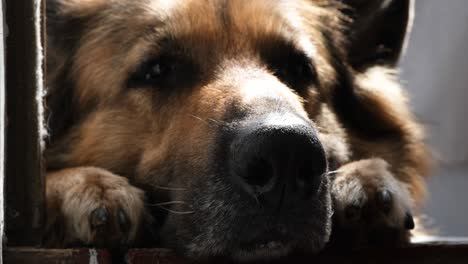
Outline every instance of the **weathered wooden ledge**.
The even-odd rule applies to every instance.
[[[392,263],[405,264],[468,264],[468,239],[447,239],[445,240],[434,240],[414,243],[409,246],[396,248],[381,248],[363,249],[344,252],[325,252],[316,256],[297,256],[280,259],[273,263],[301,263],[332,264],[336,263],[357,264],[388,264]],[[119,257],[114,256],[106,250],[92,249],[85,248],[81,249],[48,249],[26,248],[6,248],[3,253],[5,263],[10,264],[22,263],[47,264],[98,264],[119,263],[138,264],[147,263],[170,264],[178,264],[191,263],[193,262],[175,255],[169,250],[165,249],[131,249],[125,254]],[[225,263],[229,261],[217,259],[210,262],[213,263]]]

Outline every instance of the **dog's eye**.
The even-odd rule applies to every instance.
[[[289,83],[293,84],[300,81],[309,80],[311,76],[312,70],[310,65],[303,62],[292,61],[292,62],[285,61],[282,65],[278,65],[278,69],[279,68],[276,72],[279,78],[283,80],[285,80]]]
[[[144,81],[148,82],[152,82],[159,79],[163,76],[169,74],[174,71],[175,71],[176,67],[175,65],[167,65],[160,62],[156,62],[150,66],[146,71],[144,74]]]
[[[128,87],[162,87],[174,84],[178,81],[178,78],[187,73],[188,67],[184,64],[182,60],[173,57],[167,56],[163,56],[158,58],[151,60],[145,63],[133,74],[131,76],[128,82]]]
[[[316,83],[317,77],[314,66],[308,57],[296,51],[293,51],[287,52],[280,54],[268,59],[268,64],[271,69],[277,78],[293,89],[300,93],[304,92],[307,88]]]

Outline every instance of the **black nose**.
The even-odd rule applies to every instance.
[[[316,193],[327,169],[327,162],[323,148],[311,126],[306,123],[292,124],[268,124],[258,122],[241,129],[231,146],[231,167],[234,181],[246,191],[263,202],[277,204],[287,191],[287,199],[307,199]]]

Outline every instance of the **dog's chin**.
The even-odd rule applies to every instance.
[[[287,257],[305,254],[314,254],[320,251],[325,245],[329,238],[328,226],[319,232],[311,230],[305,231],[301,234],[293,233],[288,233],[280,234],[279,232],[271,231],[245,239],[237,237],[236,241],[227,241],[225,236],[223,239],[210,241],[209,236],[203,236],[198,242],[190,243],[180,248],[180,253],[190,258],[204,260],[214,258],[225,258],[240,262],[275,261]]]
[[[268,242],[260,242],[256,244],[252,244],[249,248],[242,248],[237,250],[232,253],[233,260],[242,261],[272,260],[289,255],[292,251],[293,247],[291,243],[280,241],[270,241]]]

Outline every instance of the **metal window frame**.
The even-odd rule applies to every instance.
[[[43,125],[40,117],[42,106],[42,95],[44,65],[43,61],[44,27],[44,3],[40,0],[5,0],[4,7],[5,20],[8,30],[8,35],[5,39],[6,102],[5,179],[5,223],[7,242],[8,246],[38,246],[40,242],[44,220],[45,197],[44,176],[41,148]]]

